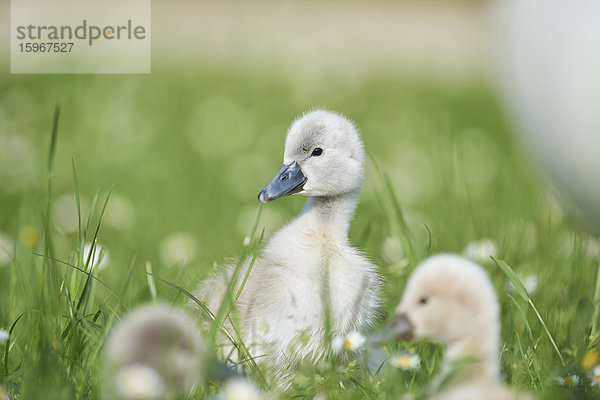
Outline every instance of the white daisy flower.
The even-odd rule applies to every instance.
[[[533,274],[528,274],[523,280],[522,278],[522,283],[523,283],[529,295],[531,295],[536,291],[538,284],[538,280],[537,275]]]
[[[382,255],[384,260],[389,263],[392,264],[399,262],[404,256],[404,253],[402,243],[399,238],[394,236],[390,236],[385,239],[382,246]]]
[[[574,386],[578,385],[580,380],[578,376],[574,375],[568,375],[570,376],[561,377],[557,377],[556,379],[557,383],[561,386]]]
[[[490,256],[497,257],[497,246],[492,240],[488,239],[482,239],[482,240],[471,242],[467,245],[463,252],[463,255],[471,259],[481,263],[490,262]]]
[[[407,353],[400,353],[392,356],[389,360],[389,362],[393,367],[404,370],[414,370],[420,368],[420,358],[417,354]]]
[[[87,242],[84,246],[83,263],[87,263],[88,259],[90,256],[90,251],[92,251],[92,254],[88,268],[96,269],[101,270],[105,268],[110,262],[110,256],[108,250],[100,243],[96,242],[95,248],[92,250],[92,244]]]
[[[66,232],[74,232],[78,230],[79,219],[77,213],[77,203],[75,193],[65,193],[55,198],[53,202],[52,211],[52,216],[56,224]],[[87,206],[85,200],[80,198],[80,206],[82,210]]]
[[[115,388],[120,397],[124,399],[157,399],[164,395],[165,391],[165,387],[159,374],[153,369],[147,365],[136,363],[122,368],[115,377]]]
[[[168,266],[176,265],[181,266],[185,265],[195,257],[197,253],[197,246],[195,238],[190,234],[182,232],[178,232],[171,235],[163,240],[160,247],[160,253],[163,263]]]
[[[10,337],[10,333],[6,330],[4,329],[0,329],[0,344],[5,343]]]
[[[346,335],[334,337],[331,344],[332,346],[332,350],[336,353],[340,353],[344,351],[353,351],[357,350],[363,346],[366,341],[365,337],[355,331]]]
[[[355,350],[359,348],[364,344],[366,340],[364,336],[357,332],[352,332],[347,335],[343,346],[344,350]]]
[[[10,236],[0,231],[0,267],[7,265],[11,262],[12,258],[13,246],[13,241]]]
[[[590,371],[588,376],[590,380],[592,386],[600,386],[600,364],[598,365],[597,365]]]
[[[536,274],[528,274],[528,275],[524,277],[520,274],[519,273],[519,277],[525,288],[530,296],[533,295],[537,288],[538,284],[538,279]],[[508,287],[510,291],[514,293],[516,289],[513,283],[509,281],[508,283]]]
[[[222,400],[263,400],[265,395],[251,382],[242,378],[236,378],[226,382],[223,388],[217,396],[217,399]]]

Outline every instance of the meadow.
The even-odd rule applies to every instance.
[[[331,72],[303,81],[277,71],[206,67],[194,70],[160,71],[147,76],[4,76],[0,80],[0,328],[11,334],[0,343],[0,385],[9,399],[101,398],[102,346],[112,324],[136,306],[157,300],[184,307],[189,298],[174,286],[192,291],[212,270],[256,249],[263,226],[266,238],[301,210],[305,197],[294,196],[261,206],[255,196],[281,166],[285,133],[292,120],[305,111],[318,107],[339,111],[357,122],[369,156],[361,198],[350,232],[351,240],[378,265],[386,280],[384,303],[378,329],[393,312],[408,276],[422,258],[438,252],[463,253],[469,244],[484,253],[481,260],[495,284],[502,310],[502,370],[505,382],[548,399],[600,398],[600,390],[590,370],[599,363],[598,296],[599,242],[563,208],[559,195],[520,146],[491,86],[476,78],[449,83],[385,71],[349,78]],[[353,360],[332,359],[321,365],[303,367],[283,398],[379,399],[398,398],[408,392],[419,393],[437,372],[442,351],[436,344],[399,342],[384,348],[387,355],[406,351],[420,355],[420,368],[404,370],[385,364],[374,378]],[[537,280],[537,287],[528,295],[510,285],[511,273]],[[186,398],[199,399],[219,391],[216,379]],[[98,260],[86,259],[85,245],[95,240]],[[503,270],[484,252],[488,251],[511,268]],[[557,382],[572,375],[579,377],[573,385]],[[257,234],[249,235],[260,209]],[[254,369],[245,372],[260,385]],[[60,116],[54,113],[60,101]]]

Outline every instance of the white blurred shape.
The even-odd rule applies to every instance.
[[[217,399],[222,400],[261,400],[266,399],[264,395],[254,384],[247,380],[242,378],[236,378],[226,382],[223,389],[217,394]]]
[[[354,331],[342,336],[337,336],[332,339],[331,346],[333,351],[338,354],[345,351],[355,351],[361,348],[366,342],[366,338],[358,332]]]
[[[83,261],[85,265],[90,255],[90,250],[92,253],[89,265],[93,268],[100,270],[104,269],[110,262],[110,256],[108,251],[101,243],[96,243],[94,250],[91,243],[85,243],[84,248]]]
[[[484,239],[468,243],[463,252],[464,256],[472,260],[482,263],[491,262],[491,256],[496,257],[497,255],[497,246],[492,240],[488,239]]]
[[[154,369],[143,364],[133,364],[124,367],[115,375],[115,387],[121,399],[155,399],[159,398],[163,395],[165,390],[164,385],[160,376]]]
[[[15,193],[25,188],[28,182],[27,177],[35,165],[36,158],[33,144],[29,137],[22,135],[15,134],[11,135],[0,135],[0,182],[0,190],[9,193]]]
[[[181,232],[177,232],[164,239],[160,246],[160,253],[163,263],[168,266],[178,265],[179,266],[183,266],[193,259],[196,255],[198,250],[195,238],[190,233]]]
[[[533,274],[528,274],[526,277],[519,273],[519,279],[520,279],[528,294],[531,296],[534,294],[538,286],[538,279],[537,275]],[[508,283],[508,287],[511,292],[514,293],[517,291],[513,283],[509,281]]]
[[[8,265],[11,262],[14,243],[10,236],[0,231],[0,267]]]
[[[104,217],[107,224],[117,229],[125,229],[130,227],[133,220],[134,212],[134,204],[128,199],[116,194],[112,194],[107,207]]]
[[[586,215],[596,229],[600,231],[600,2],[593,0],[497,0],[494,11],[502,93],[511,114],[530,151],[536,155],[547,172],[572,199]]]
[[[2,344],[6,342],[10,338],[10,334],[7,330],[0,328],[0,344]]]
[[[74,193],[66,193],[59,196],[54,200],[52,208],[52,214],[55,221],[65,232],[73,232],[78,230],[78,225],[79,221],[77,213],[77,207],[76,198]],[[85,216],[82,209],[81,219],[84,221]],[[83,203],[82,198],[79,203]],[[79,204],[83,207],[83,204]]]
[[[600,259],[600,241],[594,238],[591,237],[587,240],[585,248],[586,254],[588,257]]]
[[[390,357],[389,361],[392,366],[399,369],[404,370],[414,370],[419,368],[421,362],[420,358],[417,354],[409,353],[400,353]]]
[[[529,295],[533,295],[536,290],[538,286],[538,280],[537,275],[533,274],[528,274],[522,281]]]
[[[395,236],[385,237],[382,247],[382,255],[385,261],[391,264],[398,262],[404,257],[404,253],[403,246],[401,240]]]
[[[114,399],[113,393],[157,393],[155,397],[145,397],[121,396],[125,398],[174,398],[192,390],[194,385],[203,385],[207,362],[209,358],[208,349],[195,322],[185,311],[169,305],[157,303],[136,308],[112,328],[104,348],[104,364],[106,378],[103,399]],[[126,385],[118,385],[124,370],[126,373],[122,380]]]

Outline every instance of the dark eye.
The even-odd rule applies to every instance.
[[[428,300],[428,298],[426,297],[422,297],[421,299],[420,297],[419,303],[422,305],[427,304]]]
[[[318,156],[322,155],[323,151],[323,149],[318,147],[316,148],[312,151],[311,156]]]

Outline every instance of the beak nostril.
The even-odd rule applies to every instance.
[[[264,203],[269,202],[281,197],[301,192],[306,181],[306,178],[295,162],[286,165],[284,164],[267,186],[263,188],[259,194],[259,200]]]

